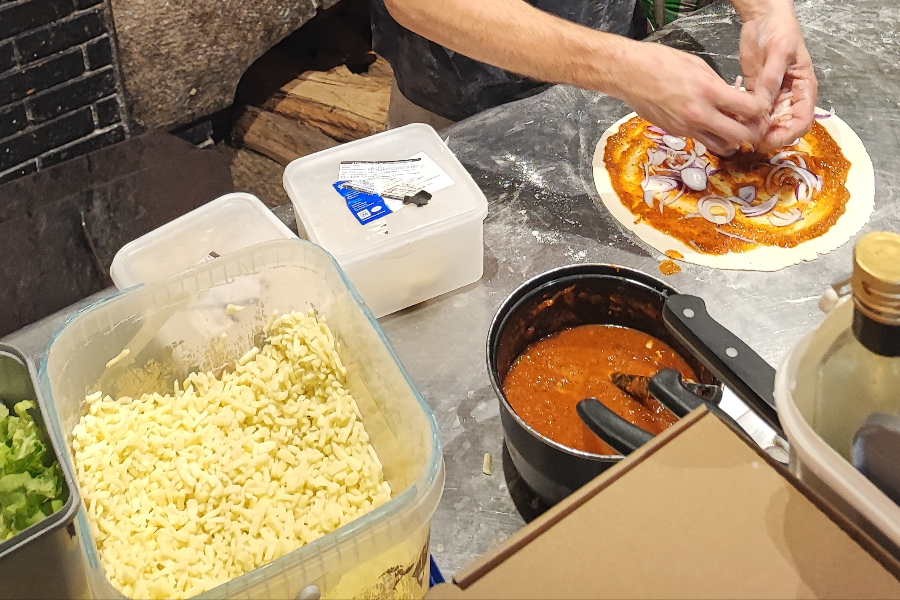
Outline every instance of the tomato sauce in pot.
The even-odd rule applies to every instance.
[[[660,369],[671,368],[678,370],[685,379],[696,380],[696,374],[680,355],[662,341],[635,329],[608,325],[584,325],[562,331],[533,344],[515,361],[503,383],[504,393],[515,412],[529,425],[543,435],[567,447],[603,455],[618,455],[616,451],[590,431],[577,414],[576,406],[583,399],[593,397],[632,423],[653,434],[658,434],[677,421],[677,417],[654,399],[646,405],[614,386],[609,377],[614,372],[653,377]]]

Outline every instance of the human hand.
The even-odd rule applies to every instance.
[[[811,59],[805,44],[802,32],[789,0],[774,0],[754,5],[752,11],[745,15],[740,40],[740,58],[746,89],[773,106],[785,93],[790,92],[790,109],[784,118],[771,122],[757,149],[765,151],[781,148],[807,133],[812,127],[818,87]]]
[[[672,134],[694,138],[719,155],[729,155],[745,144],[758,145],[768,129],[768,116],[772,109],[772,100],[737,90],[723,80],[700,58],[659,44],[639,42],[633,45],[620,66],[619,84],[612,94],[623,100],[642,117]]]

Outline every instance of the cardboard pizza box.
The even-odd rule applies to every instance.
[[[871,598],[900,598],[900,565],[873,541],[762,451],[704,408],[693,413],[549,511],[449,583],[433,588],[426,598]]]

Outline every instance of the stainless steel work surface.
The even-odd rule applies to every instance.
[[[523,516],[536,511],[515,476],[507,470],[516,498],[525,498],[517,509],[508,489],[502,457],[502,435],[496,398],[489,384],[485,362],[485,339],[490,321],[502,300],[523,281],[550,268],[569,263],[605,262],[641,269],[707,301],[711,313],[775,366],[799,338],[821,320],[816,303],[826,285],[847,275],[851,267],[852,242],[817,260],[773,273],[721,271],[685,264],[681,273],[666,278],[657,270],[662,257],[625,232],[602,208],[594,188],[590,162],[598,139],[611,124],[631,111],[619,100],[567,87],[554,87],[538,96],[480,114],[440,132],[486,194],[491,204],[485,226],[485,271],[481,282],[380,320],[416,384],[439,417],[448,471],[444,496],[433,523],[432,552],[446,575],[452,575],[523,526]],[[859,134],[873,160],[876,176],[876,209],[866,229],[900,229],[900,156],[900,4],[893,0],[798,0],[797,6],[819,77],[819,106],[832,108]],[[741,24],[728,4],[718,3],[661,31],[656,38],[669,45],[699,54],[730,82],[739,74],[737,47]],[[38,359],[54,332],[77,307],[72,308],[5,339]],[[482,474],[483,454],[491,453],[495,465],[491,476]]]

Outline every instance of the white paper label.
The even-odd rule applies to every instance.
[[[456,183],[435,162],[423,152],[404,160],[373,162],[361,161],[341,162],[338,180],[356,182],[373,190],[389,201],[398,200],[423,190],[433,194]]]

